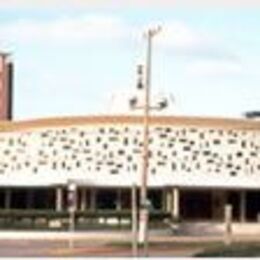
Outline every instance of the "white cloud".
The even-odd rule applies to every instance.
[[[123,37],[125,33],[124,23],[120,19],[110,16],[92,15],[73,18],[61,18],[54,20],[42,21],[25,19],[27,20],[20,20],[7,24],[2,24],[0,27],[0,39],[3,41],[8,41],[14,43],[35,43],[33,42],[41,43],[56,42],[60,44],[65,43],[65,44],[79,42],[83,42],[93,40],[111,40]]]
[[[179,21],[171,21],[164,24],[161,34],[159,37],[159,43],[166,47],[171,47],[187,49],[188,48],[193,48],[202,45],[206,45],[210,43],[209,39],[204,35],[201,33],[190,27],[186,24]]]
[[[190,57],[192,59],[196,59],[225,60],[230,60],[235,62],[239,59],[236,54],[229,50],[225,46],[225,42],[222,41],[222,39],[218,39],[209,32],[198,29],[184,22],[175,20],[169,20],[162,23],[158,22],[158,23],[153,22],[150,26],[152,28],[156,26],[160,25],[162,28],[161,32],[156,36],[156,43],[160,47],[165,49],[174,51],[174,55]]]
[[[144,29],[137,26],[126,23],[124,19],[111,15],[94,14],[90,15],[83,15],[75,17],[61,17],[50,20],[26,19],[22,20],[18,20],[0,25],[0,42],[15,46],[21,44],[39,43],[44,45],[49,44],[65,45],[109,41],[114,43],[115,41],[124,40],[128,42],[133,40],[140,43],[142,34]],[[233,59],[234,55],[223,48],[220,43],[209,34],[202,32],[183,22],[168,20],[161,24],[163,28],[161,33],[157,37],[158,45],[165,49],[175,50],[175,55],[184,55],[197,58],[224,59]]]
[[[216,53],[219,52],[219,43],[214,39],[204,32],[202,32],[183,22],[179,21],[168,21],[164,23],[163,28],[161,33],[158,37],[158,44],[162,46],[163,48],[175,50],[175,54],[179,55],[192,56],[216,56]]]
[[[46,20],[30,19],[14,21],[10,23],[0,25],[0,42],[7,42],[7,45],[16,46],[22,44],[41,44],[46,49],[48,44],[55,44],[58,46],[84,44],[84,46],[91,42],[94,44],[101,41],[104,45],[108,42],[122,41],[124,43],[134,40],[140,42],[143,30],[144,29],[127,23],[118,16],[97,14],[83,15],[75,17],[61,17],[51,20]],[[184,22],[171,20],[161,23],[152,23],[162,25],[162,32],[155,38],[159,49],[171,50],[174,51],[174,55],[185,56],[189,58],[188,72],[194,75],[211,76],[222,76],[238,74],[242,71],[241,64],[234,54],[226,50],[222,45],[219,40],[214,38],[209,34],[200,31]]]

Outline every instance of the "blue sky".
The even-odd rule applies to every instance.
[[[0,8],[0,50],[10,51],[15,65],[15,79],[14,118],[21,119],[66,115],[84,115],[104,113],[109,109],[109,100],[112,93],[135,88],[136,77],[135,72],[137,63],[144,59],[145,51],[145,41],[142,35],[145,29],[154,24],[160,24],[164,29],[154,40],[152,89],[174,94],[176,114],[209,116],[236,117],[248,110],[260,109],[260,33],[260,9],[255,7],[239,8],[203,6],[199,8],[189,8],[184,6],[172,7],[162,5],[158,8],[132,7],[109,8],[91,7],[72,8],[66,7],[58,8],[22,7],[14,6],[7,8]]]

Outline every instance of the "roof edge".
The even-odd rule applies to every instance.
[[[0,121],[0,132],[9,132],[26,130],[38,128],[58,127],[71,126],[81,125],[98,124],[142,124],[143,120],[143,116],[127,115],[94,115],[90,116],[69,116],[44,118],[24,120],[12,121]],[[150,123],[153,125],[161,124],[166,125],[172,125],[196,127],[208,127],[236,129],[247,130],[255,130],[260,131],[260,121],[256,121],[244,118],[205,117],[193,116],[150,116]]]

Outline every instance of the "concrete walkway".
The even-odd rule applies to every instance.
[[[76,240],[87,240],[105,242],[112,242],[114,241],[127,242],[131,241],[132,237],[131,231],[124,231],[126,230],[118,231],[112,231],[108,230],[104,231],[100,230],[96,231],[77,231],[73,232],[65,231],[29,231],[25,230],[11,231],[2,230],[0,233],[0,240],[18,240],[22,239],[35,240],[64,240],[72,238]],[[223,241],[224,237],[223,235],[177,235],[173,234],[168,230],[152,230],[149,234],[149,240],[156,242],[206,242]],[[260,241],[260,235],[234,235],[233,238],[234,241]]]
[[[48,240],[63,240],[71,238],[78,239],[84,239],[104,241],[112,241],[116,240],[123,241],[128,241],[131,236],[131,232],[125,231],[77,231],[73,232],[65,231],[29,231],[25,230],[11,231],[7,231],[4,230],[0,231],[0,240],[3,239],[8,239],[12,240],[21,239],[39,240],[43,239]]]

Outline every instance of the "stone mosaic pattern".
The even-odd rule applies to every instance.
[[[36,174],[43,169],[48,175],[48,170],[60,170],[68,172],[75,170],[82,170],[86,175],[99,174],[103,171],[108,172],[112,175],[116,175],[125,172],[133,173],[141,171],[142,141],[142,127],[135,124],[104,124],[86,125],[46,128],[15,132],[4,132],[0,134],[0,174],[19,174],[19,171],[25,171]],[[252,176],[260,173],[260,131],[254,131],[207,128],[200,127],[161,125],[154,125],[150,127],[149,150],[150,163],[149,170],[151,175],[170,173],[175,174],[201,172],[206,172],[210,175],[215,174],[227,174],[234,178],[243,175]]]

